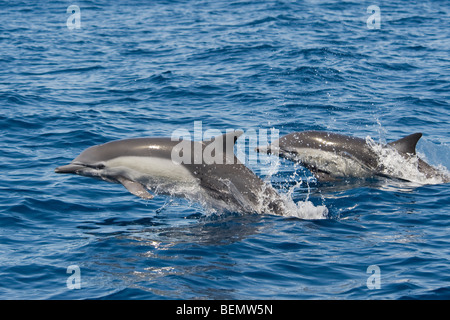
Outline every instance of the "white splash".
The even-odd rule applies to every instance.
[[[289,187],[286,193],[280,193],[279,197],[280,197],[282,201],[285,208],[283,216],[292,217],[308,220],[328,219],[328,209],[325,205],[321,205],[315,206],[309,199],[310,190],[309,189],[309,183],[308,186],[308,193],[304,201],[295,202],[293,199],[294,195],[294,191],[302,184],[302,180],[300,176],[297,181],[297,175],[295,171],[293,176],[295,184]],[[265,171],[269,173],[268,174],[265,179],[265,182],[271,187],[270,182],[273,174],[275,174],[279,171],[280,161],[278,157],[278,160],[274,162],[271,162],[271,166]],[[288,183],[292,181],[286,181]]]
[[[307,220],[311,220],[328,219],[328,208],[324,205],[319,205],[315,206],[312,202],[308,200],[300,201],[295,203],[290,195],[286,194],[287,195],[282,195],[287,210],[284,216],[293,217]]]
[[[222,184],[224,197],[213,197],[197,183],[191,183],[191,181],[174,182],[161,179],[154,179],[146,184],[148,188],[156,194],[165,194],[171,197],[187,199],[191,205],[200,204],[202,210],[206,215],[217,214],[221,214],[226,212],[245,213],[253,212],[261,214],[274,214],[303,219],[326,219],[328,216],[328,209],[323,205],[315,206],[309,199],[309,190],[305,201],[300,201],[296,203],[293,199],[295,189],[302,184],[302,180],[296,181],[295,185],[289,187],[288,192],[280,192],[274,188],[271,183],[271,177],[278,172],[280,161],[278,158],[277,161],[270,162],[268,166],[265,170],[268,174],[265,179],[264,187],[256,194],[257,202],[253,202],[246,196],[228,179],[219,179],[217,182]],[[280,208],[280,212],[276,212],[270,207],[275,205]]]
[[[435,168],[438,173],[440,174],[429,176],[419,170],[419,164],[420,158],[424,159],[424,155],[412,155],[408,157],[403,156],[394,148],[384,146],[375,142],[372,138],[368,137],[366,139],[367,143],[378,156],[378,160],[381,168],[381,173],[386,175],[392,177],[409,181],[409,182],[421,185],[426,184],[439,184],[445,182],[445,177],[449,176],[449,172],[442,166]]]

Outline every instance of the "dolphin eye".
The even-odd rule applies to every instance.
[[[97,169],[104,169],[105,167],[106,166],[102,163],[99,164],[94,167]]]
[[[87,167],[95,169],[104,169],[105,167],[106,166],[102,163],[98,163],[100,164],[84,164],[85,167]]]

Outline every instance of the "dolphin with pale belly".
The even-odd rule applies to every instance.
[[[148,191],[179,196],[185,196],[203,202],[214,202],[215,207],[219,206],[226,210],[284,215],[286,209],[283,200],[273,187],[262,180],[236,158],[233,151],[234,144],[243,131],[235,131],[221,136],[217,136],[211,141],[192,141],[188,140],[174,141],[170,138],[138,138],[114,141],[90,147],[84,151],[69,164],[55,168],[55,173],[66,173],[97,178],[110,182],[122,184],[129,192],[143,199],[151,199],[155,197]]]
[[[328,132],[316,131],[293,132],[282,137],[267,147],[257,148],[258,152],[270,153],[300,163],[312,172],[319,181],[330,181],[337,180],[347,177],[365,178],[379,176],[402,179],[401,180],[436,183],[450,183],[450,177],[447,173],[437,169],[428,164],[416,155],[416,144],[423,134],[419,133],[412,134],[396,141],[391,142],[385,145],[375,143],[365,139]]]

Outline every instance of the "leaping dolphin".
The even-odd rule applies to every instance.
[[[431,180],[435,183],[450,183],[450,175],[431,166],[416,155],[416,145],[423,133],[415,133],[396,141],[391,142],[386,145],[376,144],[370,140],[333,133],[317,131],[292,132],[282,137],[267,147],[257,148],[257,152],[266,152],[279,155],[281,157],[300,163],[312,172],[319,181],[329,181],[336,180],[346,177],[352,177],[365,178],[377,176],[382,176],[417,182],[418,179],[413,179],[411,175],[420,176],[423,181]]]
[[[203,202],[213,201],[224,209],[241,212],[251,212],[284,215],[286,208],[279,194],[268,184],[263,181],[237,159],[233,152],[227,144],[231,139],[231,147],[243,132],[239,130],[217,137],[212,141],[195,141],[183,140],[185,149],[179,149],[180,141],[173,141],[169,138],[138,138],[114,141],[88,148],[67,165],[55,168],[55,173],[68,173],[99,178],[110,182],[122,184],[129,192],[144,199],[152,199],[153,195],[149,193],[149,189],[161,193],[183,196]],[[223,161],[211,161],[202,157],[199,161],[198,150],[202,154],[207,151],[214,155],[214,159]],[[183,163],[174,160],[174,155],[179,156],[180,152],[188,159]]]

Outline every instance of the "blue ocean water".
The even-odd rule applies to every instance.
[[[302,130],[324,130],[389,142],[415,132],[424,132],[417,151],[433,165],[450,169],[450,26],[450,6],[448,1],[336,1],[306,0],[284,1],[166,0],[144,1],[0,1],[0,121],[1,125],[0,228],[0,299],[450,299],[450,196],[448,184],[418,184],[386,180],[322,184],[312,180],[308,171],[288,161],[281,161],[271,178],[275,188],[291,191],[295,202],[311,201],[315,207],[326,206],[329,214],[323,219],[233,213],[211,214],[198,204],[161,195],[147,202],[130,194],[121,186],[87,178],[54,174],[54,167],[68,163],[86,147],[118,139],[148,136],[169,136],[178,128],[193,130],[194,121],[201,121],[204,129],[279,129],[280,135]],[[70,5],[79,6],[80,19],[71,16]],[[251,168],[262,177],[265,169],[257,164]],[[79,289],[71,287],[79,279]],[[367,11],[372,4],[379,9]]]

